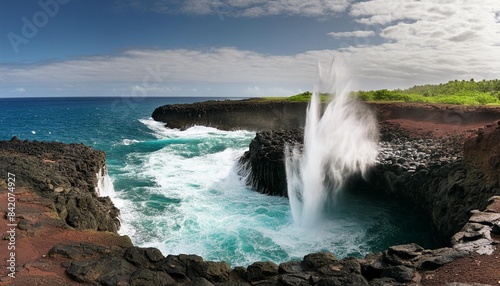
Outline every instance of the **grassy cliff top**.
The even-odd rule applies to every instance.
[[[456,80],[441,84],[429,84],[416,86],[406,89],[401,89],[389,90],[385,89],[369,91],[360,91],[352,92],[352,96],[357,96],[365,101],[372,102],[402,102],[423,103],[444,104],[467,105],[500,105],[500,80],[491,80],[475,81],[472,79],[468,81],[463,80],[461,81]],[[310,100],[312,94],[309,92],[305,92],[287,98],[271,97],[262,98],[259,100],[284,100],[294,102],[306,102]],[[321,94],[321,99],[324,103],[328,98],[328,94]]]

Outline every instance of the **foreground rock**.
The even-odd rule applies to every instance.
[[[98,185],[106,173],[106,156],[104,152],[94,150],[82,144],[67,144],[52,142],[22,141],[15,137],[8,141],[0,141],[0,169],[3,174],[11,173],[15,175],[17,186],[29,187],[42,196],[53,199],[55,208],[60,218],[73,228],[117,232],[120,226],[118,218],[119,212],[108,197],[99,197]]]

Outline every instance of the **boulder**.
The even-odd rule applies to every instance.
[[[251,282],[265,280],[270,277],[277,276],[279,267],[275,263],[269,262],[255,262],[247,267],[246,279]]]
[[[327,265],[331,264],[337,261],[336,257],[332,254],[327,252],[320,252],[318,253],[314,253],[306,255],[303,260],[302,263],[303,268],[307,271],[315,271],[324,266]]]

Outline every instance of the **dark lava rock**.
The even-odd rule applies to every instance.
[[[240,174],[246,178],[246,183],[251,186],[257,191],[265,194],[282,196],[287,197],[286,171],[285,166],[285,152],[286,146],[300,145],[303,141],[303,129],[296,129],[287,131],[282,130],[266,132],[259,132],[249,145],[249,150],[239,159],[240,170]]]
[[[247,280],[251,282],[262,280],[278,275],[278,271],[279,267],[275,263],[269,262],[256,262],[247,267]]]
[[[130,279],[129,284],[131,286],[141,286],[152,285],[173,286],[178,285],[178,283],[171,277],[166,273],[159,271],[154,271],[147,269],[140,269],[133,273]],[[195,285],[214,285],[210,283],[211,284],[192,284]],[[202,279],[204,278],[199,278]]]
[[[190,104],[177,104],[167,105],[156,108],[152,114],[152,118],[156,121],[164,122],[170,128],[177,128],[184,129],[196,125],[215,127],[222,130],[237,130],[241,129],[259,131],[278,129],[293,129],[305,126],[305,116],[308,102],[266,101],[262,101],[249,99],[247,100],[241,100],[209,101]]]
[[[399,265],[401,266],[392,266],[385,268],[382,274],[383,277],[387,277],[392,278],[399,282],[408,282],[412,280],[415,273],[415,270],[411,268],[405,266]]]
[[[424,270],[433,270],[438,268],[457,259],[468,256],[470,253],[463,251],[459,251],[452,248],[442,248],[440,249],[432,250],[431,256],[423,258],[418,266],[419,269]]]
[[[124,255],[125,259],[133,264],[138,267],[147,268],[153,268],[156,262],[160,261],[165,258],[158,249],[154,248],[149,248],[131,247],[125,251]]]
[[[97,282],[103,285],[114,285],[129,280],[131,273],[135,272],[137,268],[125,260],[121,258],[113,256],[106,256],[94,261],[74,261],[66,271],[71,278],[79,282],[87,282],[85,283]]]
[[[63,221],[65,221],[68,225],[77,229],[90,229],[115,232],[121,227],[118,219],[119,211],[113,204],[109,198],[97,198],[98,173],[106,174],[106,156],[104,152],[95,150],[82,144],[66,144],[55,142],[22,141],[15,137],[8,141],[0,141],[0,172],[5,173],[9,172],[16,175],[16,186],[31,188],[43,197],[54,199],[56,210]]]
[[[49,256],[60,256],[72,259],[80,259],[84,258],[93,257],[97,255],[110,254],[111,250],[101,246],[89,243],[71,243],[69,244],[57,244],[53,246],[49,252]]]
[[[336,257],[332,254],[327,252],[321,252],[319,253],[314,253],[306,255],[303,260],[302,264],[305,270],[311,271],[315,271],[324,266],[327,265],[331,264],[337,261]]]
[[[229,280],[229,274],[231,270],[230,266],[225,262],[201,261],[193,261],[189,264],[188,271],[188,276],[192,279],[198,277],[202,277],[206,279],[211,282],[224,282]]]

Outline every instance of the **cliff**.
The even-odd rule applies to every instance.
[[[190,104],[180,104],[166,105],[155,109],[151,117],[157,121],[165,122],[167,127],[184,129],[196,125],[215,127],[222,130],[233,130],[242,129],[259,131],[262,130],[285,129],[290,129],[305,125],[305,111],[308,103],[298,102],[270,101],[247,100],[210,101]]]
[[[98,182],[106,172],[106,156],[104,152],[94,150],[82,144],[67,144],[52,142],[22,141],[15,137],[8,141],[0,141],[0,172],[4,174],[11,173],[15,175],[17,187],[30,187],[39,195],[52,199],[56,210],[60,218],[70,226],[79,229],[91,229],[95,230],[117,232],[120,226],[118,217],[119,211],[108,197],[99,197],[98,190]]]
[[[210,126],[223,130],[234,130],[243,129],[256,131],[289,130],[304,127],[307,106],[307,102],[270,101],[255,99],[240,100],[210,101],[188,104],[174,104],[166,105],[156,108],[152,114],[152,118],[157,121],[166,123],[166,127],[185,129],[194,125]],[[482,124],[500,118],[500,107],[486,106],[465,106],[404,103],[368,103],[369,107],[376,112],[379,121],[408,119],[432,123],[443,123],[449,125],[448,129],[453,128],[460,130],[463,126]]]

